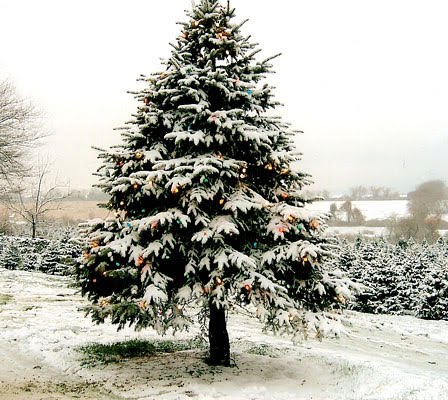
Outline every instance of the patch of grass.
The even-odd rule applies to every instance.
[[[264,356],[275,357],[274,353],[273,355],[273,350],[271,347],[271,346],[264,344],[259,344],[261,345],[257,345],[253,346],[246,351],[250,354],[252,354]]]
[[[148,357],[158,354],[189,350],[201,347],[203,345],[197,340],[182,340],[176,341],[172,340],[156,341],[151,341],[134,339],[126,341],[107,344],[102,344],[94,343],[81,347],[78,349],[84,356],[82,364],[90,367],[98,365],[122,362],[133,358]]]
[[[1,294],[0,292],[0,306],[8,303],[13,300],[13,296],[6,294]]]

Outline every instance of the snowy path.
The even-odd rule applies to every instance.
[[[202,361],[203,351],[189,351],[138,359],[117,364],[92,368],[82,367],[75,347],[92,342],[108,342],[133,338],[158,338],[152,331],[138,333],[128,330],[117,333],[114,327],[107,325],[94,325],[77,309],[85,303],[68,284],[68,279],[27,272],[0,270],[0,399],[135,399],[184,400],[188,399],[263,400],[311,399],[316,400],[332,399],[337,400],[363,399],[369,400],[448,399],[448,321],[424,321],[409,317],[375,316],[350,312],[351,334],[337,339],[326,339],[321,342],[311,341],[294,347],[288,339],[263,334],[256,320],[231,315],[229,325],[236,368],[209,368]],[[194,332],[179,337],[193,337]]]

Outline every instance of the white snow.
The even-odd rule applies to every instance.
[[[352,201],[352,205],[361,211],[366,220],[379,219],[386,219],[392,217],[402,218],[409,216],[408,204],[408,200],[362,200],[358,201]],[[341,200],[334,201],[317,201],[306,206],[307,209],[328,213],[330,211],[330,207],[332,203],[336,204],[338,208],[345,202]],[[448,222],[448,214],[443,214],[442,219]]]
[[[393,216],[400,217],[405,217],[409,215],[408,208],[407,209],[408,200],[384,200],[382,201],[366,200],[360,201],[352,201],[352,206],[358,208],[364,216],[366,220],[379,219],[386,219]],[[345,202],[337,199],[337,201],[317,201],[306,206],[307,209],[313,210],[317,210],[321,212],[329,212],[331,203],[335,203],[338,208]]]
[[[136,399],[184,400],[188,399],[263,400],[312,399],[377,400],[448,399],[448,321],[424,321],[408,316],[378,316],[348,312],[349,335],[317,341],[307,341],[294,347],[289,338],[263,334],[257,321],[248,317],[231,314],[229,319],[232,353],[237,366],[232,368],[209,367],[203,362],[204,350],[194,350],[130,360],[122,363],[90,368],[81,365],[79,353],[75,350],[78,346],[93,342],[105,343],[133,338],[159,339],[155,332],[149,330],[138,333],[129,328],[117,333],[110,324],[94,325],[78,309],[86,303],[69,284],[69,278],[49,276],[43,274],[0,269],[0,296],[11,295],[13,299],[0,307],[0,399],[74,398],[93,399]],[[195,337],[197,329],[190,331],[174,338]],[[72,396],[75,387],[78,394],[82,386],[82,395]]]
[[[385,227],[379,227],[357,226],[329,226],[325,232],[325,234],[330,236],[335,235],[359,235],[367,237],[383,236],[387,236],[389,230]]]

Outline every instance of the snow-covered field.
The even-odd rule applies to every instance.
[[[382,201],[366,200],[360,201],[352,201],[352,206],[358,208],[362,213],[366,220],[379,219],[386,219],[394,216],[397,217],[405,217],[409,215],[408,208],[407,209],[408,200],[384,200]],[[331,204],[335,203],[339,209],[344,202],[339,200],[337,201],[317,201],[311,204],[307,205],[307,208],[324,212],[329,212]]]
[[[339,227],[335,226],[331,226],[325,231],[329,235],[360,235],[366,237],[383,236],[387,236],[388,232],[387,227],[377,227],[355,226]]]
[[[69,285],[69,279],[36,273],[0,270],[0,391],[0,399],[137,399],[184,400],[188,399],[263,400],[298,399],[361,399],[365,400],[406,399],[448,399],[448,321],[421,321],[412,317],[377,316],[347,312],[350,333],[339,338],[308,342],[295,346],[287,338],[263,334],[257,321],[245,317],[230,315],[229,328],[236,367],[231,368],[210,368],[203,362],[204,350],[193,350],[138,359],[92,368],[81,365],[78,346],[93,342],[104,343],[132,338],[157,339],[157,335],[151,331],[136,333],[131,329],[117,333],[112,325],[93,325],[78,309],[85,303]],[[192,337],[197,333],[193,330],[190,334],[182,334],[179,338]]]

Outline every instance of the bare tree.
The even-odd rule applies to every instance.
[[[360,225],[364,224],[365,220],[365,218],[360,209],[354,207],[351,201],[347,200],[340,206],[339,210],[342,211],[346,213],[346,221],[349,225],[354,223]],[[335,206],[337,205],[333,203]]]
[[[71,195],[66,191],[66,186],[56,183],[48,184],[49,165],[48,161],[44,162],[39,162],[37,171],[34,177],[23,180],[23,184],[11,190],[8,196],[5,196],[5,201],[8,208],[12,211],[20,215],[24,220],[30,224],[31,230],[32,238],[36,237],[38,225],[42,220],[44,215],[50,211],[60,209],[62,201]]]
[[[414,191],[408,194],[409,200],[408,207],[410,215],[406,218],[392,219],[389,227],[389,231],[392,238],[396,240],[403,238],[407,239],[411,237],[419,241],[425,239],[431,242],[435,241],[439,236],[439,230],[441,225],[444,206],[444,202],[448,196],[448,189],[443,181],[439,180],[422,182]]]
[[[338,219],[338,208],[336,203],[331,203],[330,206],[330,213],[335,221],[339,220]]]
[[[7,81],[0,81],[0,179],[8,181],[18,176],[22,176],[26,170],[25,165],[25,157],[29,149],[40,139],[45,135],[42,129],[42,125],[40,117],[40,112],[28,101],[18,96],[15,88],[13,84]]]
[[[346,214],[347,223],[349,223],[349,225],[352,221],[353,213],[353,208],[352,203],[350,200],[346,200],[340,207],[340,210],[345,212]]]
[[[364,198],[368,192],[366,187],[362,186],[357,186],[350,188],[349,200],[360,200]]]
[[[424,221],[428,216],[441,217],[443,206],[443,202],[448,196],[448,189],[444,182],[440,180],[434,180],[430,181],[427,181],[417,186],[416,190],[408,194],[409,199],[410,199],[408,204],[410,213],[416,221]]]

